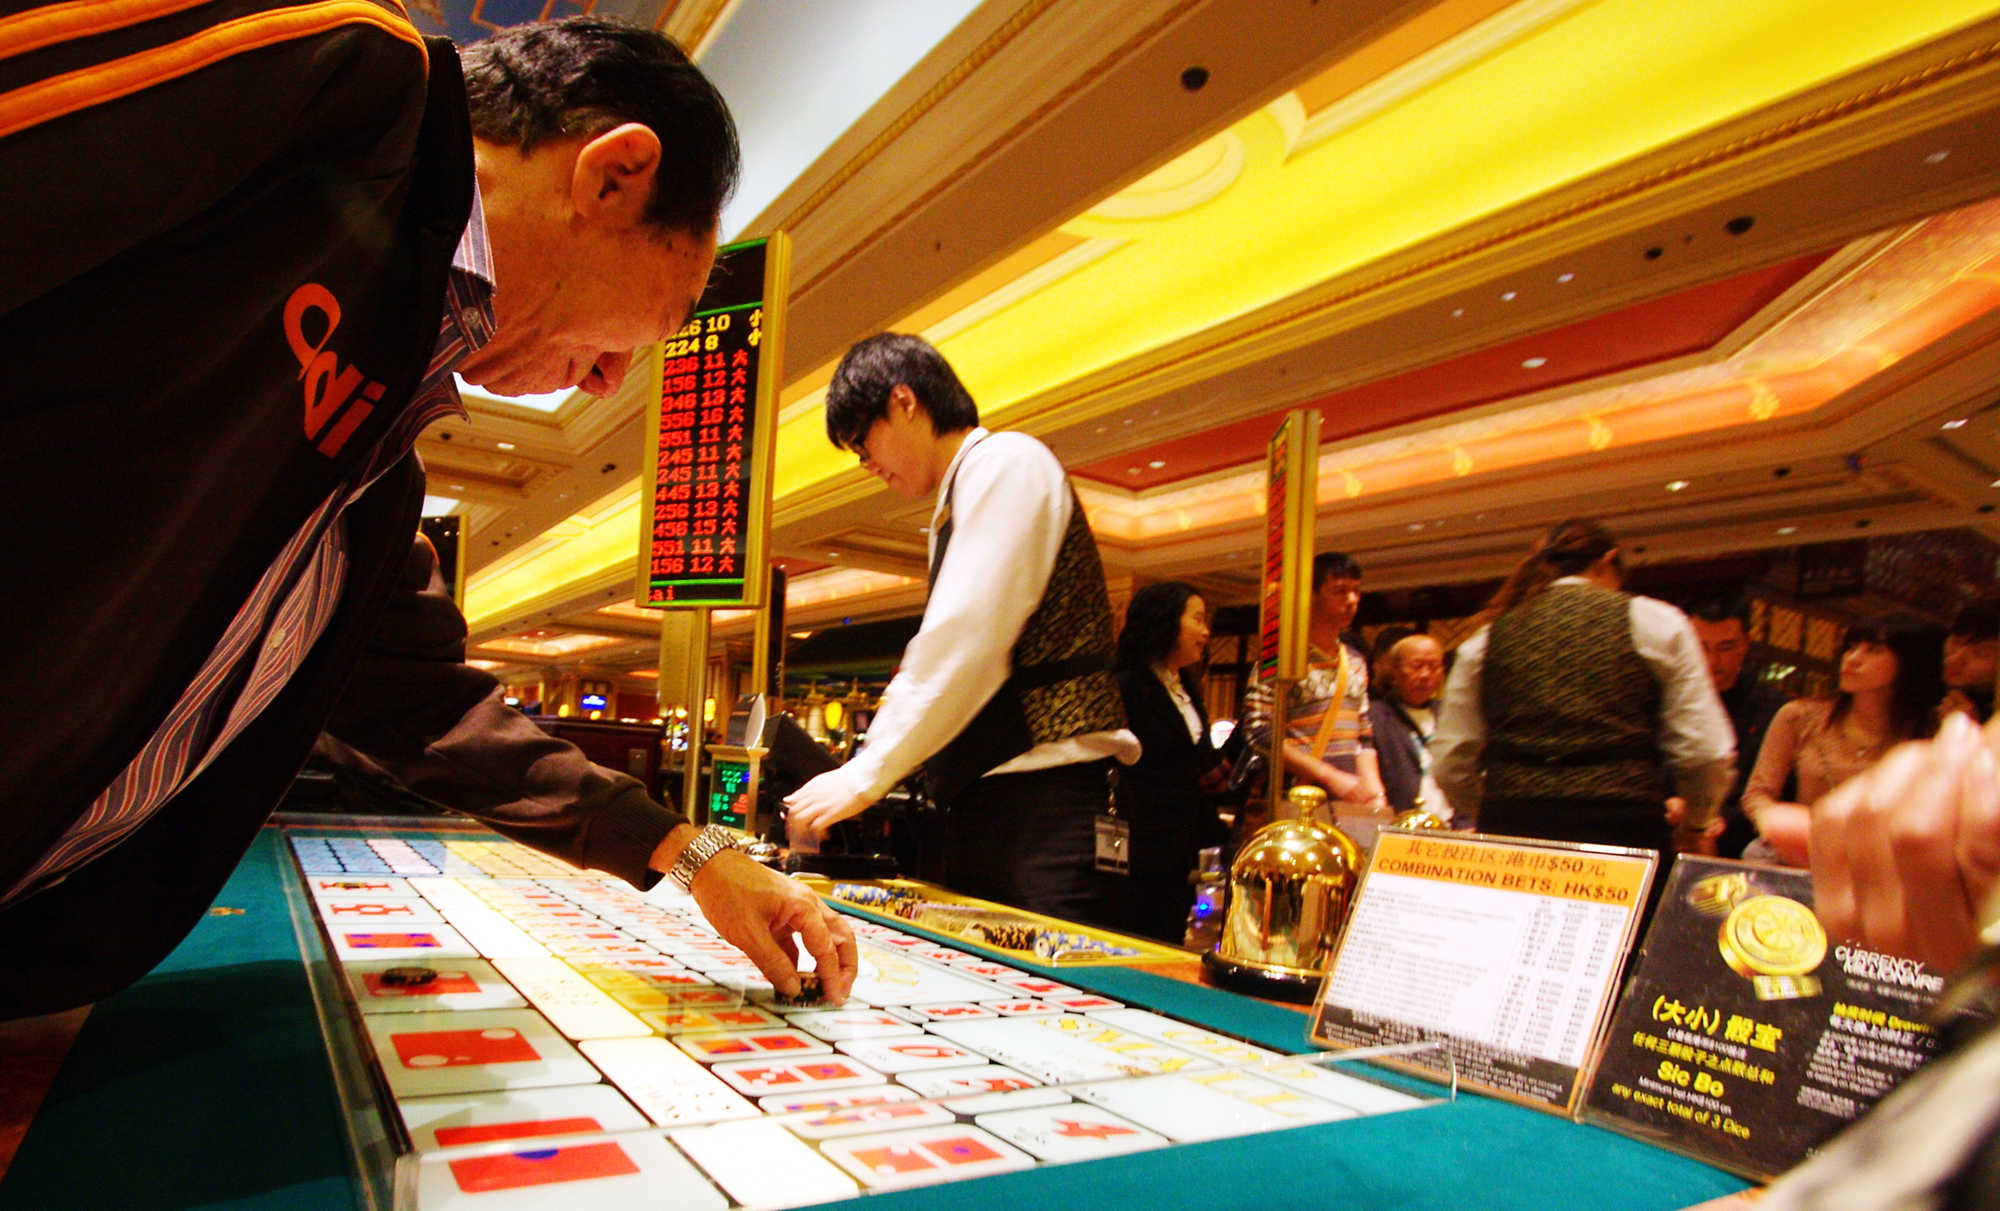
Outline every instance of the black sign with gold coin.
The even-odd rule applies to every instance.
[[[1815,913],[1811,876],[1803,871],[1684,856],[1678,858],[1592,1080],[1583,1117],[1752,1177],[1769,1178],[1795,1165],[1929,1059],[1937,1044],[1924,1019],[1944,980],[1921,964],[1831,941]]]

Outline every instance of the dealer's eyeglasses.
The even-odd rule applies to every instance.
[[[882,424],[882,419],[878,418],[858,437],[850,444],[849,448],[856,456],[862,467],[871,469],[872,461],[868,446],[869,440],[876,425]]]

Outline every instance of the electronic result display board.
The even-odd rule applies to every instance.
[[[647,446],[646,521],[643,525],[635,603],[652,608],[756,607],[763,604],[767,581],[765,565],[789,245],[783,233],[720,248],[712,278],[687,325],[663,344],[660,387]]]

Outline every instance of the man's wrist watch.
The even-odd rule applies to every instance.
[[[722,851],[736,847],[739,841],[738,834],[720,826],[711,825],[706,827],[683,849],[667,875],[682,891],[691,891],[692,882],[696,874],[709,860]]]

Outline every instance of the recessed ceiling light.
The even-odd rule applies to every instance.
[[[1788,525],[1777,528],[1776,533],[1783,535],[1788,535],[1796,532],[1799,527],[1792,525]]]
[[[1935,164],[1940,163],[1947,158],[1950,153],[1950,149],[1942,149],[1928,154],[1925,158],[1925,162],[1929,164]]]
[[[1940,427],[1945,430],[1955,430],[1963,427],[1969,423],[1969,418],[1957,418],[1944,422]]]
[[[837,558],[839,553],[834,551],[830,551],[827,553],[829,558]]]
[[[1134,475],[1138,475],[1142,474],[1142,468],[1136,466],[1128,468],[1128,474]]]
[[[1108,432],[1108,426],[1100,426],[1096,428],[1096,433],[1103,434]]]
[[[1666,490],[1673,492],[1678,492],[1683,490],[1690,486],[1690,481],[1684,480],[1676,480],[1670,482],[1665,485]]]
[[[463,491],[465,487],[461,484],[452,484],[450,486],[452,490]]]
[[[1409,523],[1406,527],[1406,529],[1413,532],[1418,531],[1424,528],[1422,523]]]
[[[516,447],[515,443],[502,441],[496,443],[496,447],[501,450],[514,450]]]
[[[1148,464],[1149,467],[1156,470],[1163,468],[1167,464],[1162,460],[1151,460]]]
[[[1548,358],[1538,356],[1525,359],[1521,364],[1523,368],[1533,369],[1539,368],[1546,365]]]
[[[1130,425],[1134,423],[1133,418],[1123,418],[1122,424],[1126,425]]]
[[[1572,272],[1565,272],[1557,276],[1558,283],[1567,283],[1573,280],[1576,275]]]
[[[1456,308],[1451,313],[1452,317],[1462,317],[1465,313],[1463,308]]]
[[[1509,290],[1500,296],[1503,301],[1513,301],[1517,296],[1518,292]]]

